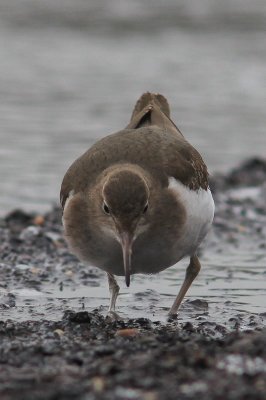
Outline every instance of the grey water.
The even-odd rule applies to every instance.
[[[185,0],[144,1],[94,0],[90,1],[50,0],[0,0],[0,215],[4,215],[16,207],[31,211],[44,212],[57,202],[62,178],[70,163],[99,138],[122,128],[127,124],[135,102],[143,91],[161,92],[168,98],[172,108],[172,117],[186,137],[202,154],[212,172],[227,171],[249,156],[266,156],[265,108],[266,102],[266,4],[264,0],[243,1]],[[217,299],[225,298],[252,312],[262,312],[261,305],[266,292],[265,283],[248,272],[255,259],[246,257],[237,250],[233,257],[215,256],[214,265],[211,256],[206,261],[206,274],[194,286],[190,295],[201,297],[205,295],[215,303]],[[158,296],[174,296],[175,275],[171,271],[152,279],[152,288]],[[234,265],[238,267],[235,273],[238,278],[229,283],[222,278]],[[258,277],[263,269],[262,263],[257,263]],[[209,271],[211,277],[207,288],[202,282],[208,281]],[[122,293],[121,299],[131,295]]]

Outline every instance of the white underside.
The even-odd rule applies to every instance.
[[[183,234],[177,245],[177,253],[181,248],[183,254],[180,254],[180,258],[193,255],[200,244],[210,229],[214,215],[214,203],[210,189],[205,190],[201,188],[196,191],[190,189],[179,181],[170,176],[168,189],[170,189],[182,203],[185,208],[187,216]]]

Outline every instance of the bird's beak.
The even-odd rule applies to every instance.
[[[120,234],[122,250],[123,254],[123,258],[125,275],[125,281],[128,288],[130,285],[130,280],[131,264],[131,260],[132,248],[133,238],[131,234],[127,232],[121,232]]]

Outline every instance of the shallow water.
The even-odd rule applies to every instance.
[[[200,274],[191,287],[180,310],[178,318],[180,322],[192,321],[222,324],[229,329],[234,328],[236,323],[242,329],[254,326],[266,325],[266,309],[264,300],[266,293],[265,274],[266,256],[265,251],[252,251],[252,246],[245,252],[245,246],[241,245],[237,249],[229,245],[220,252],[215,247],[214,251],[206,250],[201,258],[202,268]],[[14,319],[18,321],[32,319],[45,319],[56,320],[60,319],[66,310],[81,311],[85,310],[91,311],[97,308],[103,313],[107,313],[109,302],[109,292],[105,275],[95,270],[96,277],[99,273],[99,278],[93,279],[85,286],[80,279],[79,270],[67,269],[63,273],[59,266],[51,270],[49,280],[44,280],[39,288],[26,288],[14,282],[9,287],[8,292],[15,296],[16,306],[2,311],[2,319]],[[117,302],[117,310],[120,315],[125,318],[149,317],[153,321],[166,321],[168,311],[182,282],[187,262],[185,260],[159,274],[149,276],[139,275],[133,276],[130,288],[126,288],[123,278],[118,279],[121,289]],[[22,270],[33,268],[33,277],[37,273],[31,265],[18,265],[18,269]],[[2,295],[7,294],[6,290],[2,291]]]

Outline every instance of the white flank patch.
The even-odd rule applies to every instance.
[[[64,226],[64,215],[66,212],[68,205],[69,205],[69,201],[73,198],[74,194],[74,190],[72,189],[69,193],[65,203],[63,213],[62,220],[63,228]]]
[[[74,195],[74,190],[72,189],[69,193],[67,198],[65,202],[64,209],[65,212],[66,210],[66,209],[70,200]]]
[[[187,216],[187,220],[185,226],[184,233],[178,245],[184,248],[184,255],[193,255],[201,242],[206,235],[210,228],[214,217],[214,203],[210,189],[205,190],[201,188],[196,191],[190,189],[179,181],[170,176],[168,189],[170,189],[176,196],[178,200],[182,202],[186,210]]]

